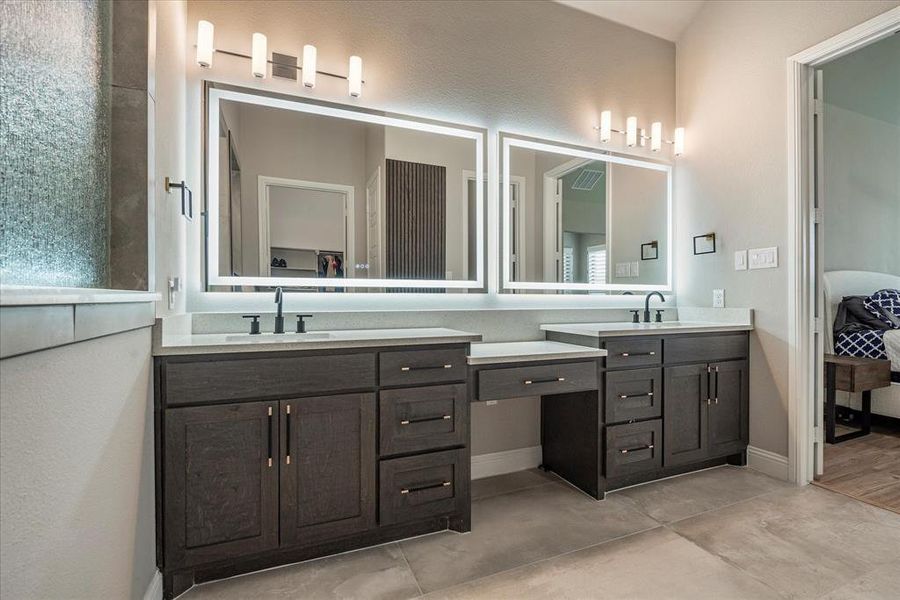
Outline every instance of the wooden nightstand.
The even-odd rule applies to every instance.
[[[825,443],[835,444],[869,434],[871,429],[871,390],[891,386],[891,362],[885,360],[824,354],[825,370]],[[862,391],[862,418],[860,430],[838,436],[835,435],[836,410],[836,393],[839,390],[853,393]]]

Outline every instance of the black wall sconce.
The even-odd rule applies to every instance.
[[[165,177],[165,187],[166,193],[171,193],[171,188],[179,188],[181,191],[181,213],[187,220],[191,221],[193,217],[193,211],[192,192],[183,180],[179,183],[172,182],[169,177]]]
[[[641,260],[654,260],[658,259],[658,241],[654,239],[654,241],[647,243],[641,245]]]
[[[711,254],[716,252],[716,233],[709,233],[702,235],[693,237],[693,255]]]

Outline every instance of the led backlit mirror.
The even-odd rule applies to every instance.
[[[591,292],[670,290],[672,265],[671,238],[671,169],[669,165],[615,156],[584,148],[501,135],[501,159],[502,261],[503,287],[508,290],[554,290],[560,292]]]
[[[480,291],[484,286],[484,130],[330,105],[210,86],[208,93],[207,181],[208,221],[207,269],[210,289],[263,291],[279,285],[297,291],[328,292]]]

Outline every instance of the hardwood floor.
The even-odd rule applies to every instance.
[[[826,445],[824,451],[825,463],[824,474],[814,484],[876,506],[900,513],[900,431],[883,428],[873,428],[873,434],[841,443]]]

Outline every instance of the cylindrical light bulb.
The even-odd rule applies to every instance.
[[[626,118],[626,144],[628,147],[632,147],[636,146],[637,142],[637,118],[633,116]]]
[[[601,112],[600,119],[600,142],[605,143],[610,141],[611,137],[611,111],[606,110]]]
[[[362,59],[358,56],[350,56],[349,62],[348,81],[349,95],[353,97],[360,97],[362,92]]]
[[[251,61],[252,67],[252,75],[258,78],[265,78],[267,74],[267,39],[265,35],[260,33],[253,33],[252,38],[252,57]]]
[[[651,151],[656,152],[660,151],[662,146],[662,126],[661,122],[653,122],[651,125]]]
[[[212,66],[214,47],[214,27],[212,23],[201,19],[198,23],[197,36],[196,62],[202,67],[208,68]]]
[[[316,83],[316,75],[317,65],[316,67],[317,52],[316,47],[312,45],[304,45],[303,50],[302,75],[302,82],[305,87],[314,88]]]
[[[685,131],[683,127],[679,127],[674,130],[674,138],[673,143],[675,156],[680,156],[684,154]]]

